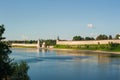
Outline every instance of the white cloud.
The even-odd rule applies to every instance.
[[[89,28],[93,28],[93,24],[87,24],[88,29]]]

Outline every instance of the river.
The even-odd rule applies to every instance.
[[[67,51],[57,50],[43,50],[19,48],[15,48],[10,50],[12,50],[12,55],[11,53],[10,57],[15,59],[15,61],[19,61],[18,62],[22,60],[26,61],[30,67],[29,72],[28,70],[29,77],[30,75],[31,80],[120,80],[120,57],[108,57],[108,54],[87,52],[74,51],[70,51],[66,50]]]

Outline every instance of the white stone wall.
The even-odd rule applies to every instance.
[[[12,43],[11,46],[18,46],[31,47],[35,47],[40,48],[40,43],[38,39],[37,44],[31,44],[19,43]]]
[[[39,45],[35,44],[26,44],[18,43],[14,43],[10,46],[19,46],[32,47],[37,47]]]
[[[58,41],[57,39],[56,44],[61,45],[78,45],[91,44],[99,44],[97,43],[104,44],[108,44],[110,42],[116,43],[120,43],[120,40],[96,40],[84,41]]]

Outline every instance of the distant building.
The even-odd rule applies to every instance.
[[[45,42],[43,42],[42,47],[42,48],[46,48],[46,46]]]
[[[38,38],[37,44],[37,48],[40,48],[40,40]]]

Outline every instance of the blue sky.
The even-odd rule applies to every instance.
[[[113,35],[120,33],[120,8],[120,0],[0,0],[0,24],[4,24],[6,29],[4,36],[7,37],[8,40],[15,40],[34,39],[56,39],[58,35],[61,39],[72,39],[72,37],[76,35],[85,36],[92,36],[94,37],[100,34]]]

